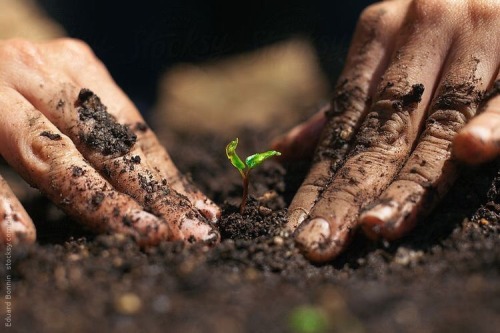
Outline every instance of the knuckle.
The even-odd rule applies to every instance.
[[[414,106],[420,102],[425,90],[425,86],[420,83],[411,84],[409,81],[400,79],[401,73],[397,65],[388,69],[377,88],[377,93],[376,95],[378,100],[388,100],[392,101],[392,105],[395,111]],[[401,55],[402,58],[407,56]]]
[[[430,115],[427,120],[425,133],[429,136],[446,142],[451,143],[454,137],[459,130],[464,126],[467,121],[463,113],[456,110],[437,110]]]
[[[163,147],[162,147],[153,131],[149,130],[148,131],[141,133],[138,134],[138,141],[140,145],[140,147],[146,156],[147,155],[159,155],[163,153]]]
[[[389,77],[384,77],[381,82],[377,89],[377,95],[378,99],[383,100],[397,100],[402,99],[408,89],[406,84],[402,84],[397,81],[395,81],[399,83],[395,83],[391,79],[389,74]]]
[[[372,111],[367,117],[358,134],[356,140],[354,152],[360,152],[370,150],[392,152],[399,150],[403,146],[408,144],[407,133],[409,121],[409,114],[404,112],[393,112],[386,109],[388,108],[383,108],[378,112]]]
[[[45,178],[52,178],[60,172],[62,168],[66,165],[67,161],[74,158],[74,154],[75,148],[72,142],[68,137],[47,131],[47,127],[41,123],[38,125],[32,125],[24,140],[24,145],[21,146],[18,156],[20,160],[21,168],[23,168],[28,179],[31,184],[40,182],[40,177]]]
[[[416,92],[417,88],[413,87],[408,94],[406,88],[399,84],[389,84],[384,87],[380,93],[380,97],[373,104],[371,108],[371,112],[367,115],[366,119],[360,131],[359,138],[368,138],[372,141],[378,142],[381,146],[392,145],[401,139],[406,137],[407,130],[411,122],[410,112],[414,109],[414,102],[418,102],[419,96],[415,96],[421,93],[422,89]]]
[[[473,25],[477,26],[482,24],[485,22],[498,22],[498,14],[500,11],[500,2],[496,1],[476,0],[470,0],[468,8],[468,15]]]
[[[33,52],[36,48],[35,43],[32,42],[27,40],[18,38],[13,38],[15,39],[10,39],[3,42],[4,46],[5,47],[10,49],[13,51],[18,52],[29,53]]]
[[[380,12],[384,10],[385,6],[386,7],[384,3],[377,3],[367,6],[361,13],[360,18],[360,22],[365,23],[371,22],[380,15]]]
[[[39,129],[29,134],[28,139],[31,145],[32,153],[40,160],[45,162],[51,168],[53,168],[60,164],[67,158],[72,155],[68,146],[74,146],[69,138],[62,135],[58,136],[55,138],[49,138],[43,135],[43,133],[53,134],[48,131],[43,131],[43,129]]]
[[[41,55],[40,49],[36,43],[27,40],[21,39],[10,39],[2,42],[0,49],[0,57],[3,59],[15,59],[20,62],[30,67],[36,67],[39,62],[44,58]]]
[[[451,157],[450,143],[448,140],[444,140],[428,135],[424,135],[413,155],[401,171],[397,178],[399,180],[406,180],[411,181],[427,189],[432,184],[436,184],[441,176],[445,163]]]
[[[80,53],[92,53],[92,51],[89,45],[82,40],[74,38],[63,38],[59,40],[61,44],[61,46],[65,47],[67,49]]]
[[[394,21],[393,19],[396,14],[392,7],[389,3],[385,2],[381,2],[370,5],[363,10],[360,16],[358,27],[360,34],[365,34],[379,36],[378,32],[386,31],[390,27],[390,23]]]
[[[354,78],[352,79],[343,79],[337,86],[331,100],[330,106],[325,113],[328,118],[336,117],[345,118],[340,121],[345,121],[346,123],[355,124],[364,110],[368,97],[367,89],[360,85],[360,81],[364,79]]]
[[[484,93],[475,87],[474,83],[461,83],[455,84],[448,82],[441,87],[439,93],[434,102],[430,112],[430,119],[436,119],[445,124],[449,122],[452,124],[457,123],[464,124],[470,120],[476,113],[478,106],[482,99]]]
[[[96,62],[97,58],[95,54],[89,45],[83,41],[79,39],[71,38],[61,38],[55,42],[59,48],[65,51],[72,62],[74,62],[76,57],[77,61],[91,62]]]
[[[425,24],[428,23],[434,25],[444,21],[449,15],[450,11],[455,9],[457,5],[456,1],[450,0],[413,0],[411,5],[410,12],[413,19],[417,22]]]

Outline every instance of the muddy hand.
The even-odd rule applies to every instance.
[[[467,0],[455,1],[433,0],[401,0],[383,2],[368,7],[361,16],[348,56],[345,68],[340,78],[329,109],[324,115],[324,124],[310,172],[292,202],[289,211],[288,229],[295,232],[297,241],[311,260],[320,262],[332,259],[345,248],[353,232],[360,226],[370,238],[396,239],[409,231],[420,217],[427,213],[446,192],[457,176],[457,162],[454,155],[468,162],[481,161],[499,155],[500,125],[500,104],[498,76],[500,57],[500,0]],[[310,126],[303,126],[275,144],[276,148],[288,153],[292,144],[300,151],[311,150],[311,142],[300,141],[304,137],[310,137]],[[484,106],[484,113],[466,124]],[[316,116],[316,121],[309,124],[316,127],[322,116]],[[480,102],[487,96],[486,106]]]
[[[215,240],[219,237],[213,225],[219,214],[219,209],[180,174],[152,131],[148,128],[134,105],[116,85],[103,65],[83,42],[66,39],[37,44],[22,40],[0,41],[0,155],[31,185],[38,188],[63,210],[96,231],[124,233],[132,236],[142,245],[154,244],[161,240]],[[35,232],[33,224],[4,181],[0,179],[0,243],[35,240]]]

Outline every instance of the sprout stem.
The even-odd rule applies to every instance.
[[[236,139],[230,142],[226,147],[226,155],[230,161],[233,166],[239,171],[242,177],[243,181],[243,190],[242,201],[240,205],[240,213],[243,214],[244,209],[246,206],[248,198],[249,176],[250,170],[262,164],[266,160],[272,157],[281,155],[281,153],[277,151],[272,150],[261,153],[254,154],[247,157],[244,162],[237,154],[236,150],[238,143],[238,137]]]
[[[243,178],[243,189],[242,200],[240,206],[240,212],[242,215],[245,207],[246,207],[248,196],[249,178],[249,173],[245,173],[244,177]]]

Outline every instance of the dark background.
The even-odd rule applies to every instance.
[[[44,9],[67,30],[69,36],[85,40],[106,65],[117,82],[142,110],[146,110],[154,103],[158,77],[171,66],[180,62],[200,62],[249,51],[282,40],[297,36],[309,39],[317,49],[322,67],[330,81],[334,81],[341,67],[358,17],[362,9],[374,1],[361,0],[338,3],[334,1],[279,1],[265,0],[243,1],[204,0],[143,1],[62,0],[38,0]]]

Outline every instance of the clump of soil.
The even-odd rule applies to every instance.
[[[107,112],[107,107],[103,104],[98,96],[88,89],[81,89],[75,105],[79,114],[79,119],[84,124],[79,134],[80,140],[90,148],[100,152],[104,155],[120,154],[121,155],[127,153],[136,142],[137,137],[127,126],[119,124],[113,116]]]
[[[228,139],[214,136],[171,134],[165,142],[180,170],[187,172],[199,187],[224,208],[219,226],[224,240],[214,246],[166,242],[142,251],[132,239],[121,236],[96,236],[87,232],[39,197],[33,197],[24,203],[36,222],[40,242],[31,246],[15,246],[12,270],[0,267],[0,277],[12,276],[12,325],[18,332],[166,332],[298,332],[297,323],[305,309],[322,320],[322,332],[471,332],[494,332],[499,325],[500,273],[500,163],[496,162],[479,169],[465,169],[461,178],[432,215],[422,221],[408,237],[393,243],[370,242],[361,235],[355,237],[349,249],[333,262],[322,266],[312,265],[301,255],[291,239],[279,231],[284,222],[286,207],[304,175],[305,168],[297,164],[281,166],[273,162],[267,162],[252,174],[251,191],[252,198],[243,214],[237,212],[241,194],[241,180],[224,155],[223,149]],[[268,142],[262,132],[248,131],[242,153],[260,150]]]
[[[425,89],[423,84],[419,83],[417,84],[413,84],[409,93],[403,96],[402,100],[403,106],[411,105],[412,104],[417,103],[417,104],[421,102],[421,100],[423,93]]]
[[[46,137],[54,141],[58,141],[62,139],[61,135],[60,135],[56,133],[52,133],[48,131],[44,131],[40,133],[40,136]]]

